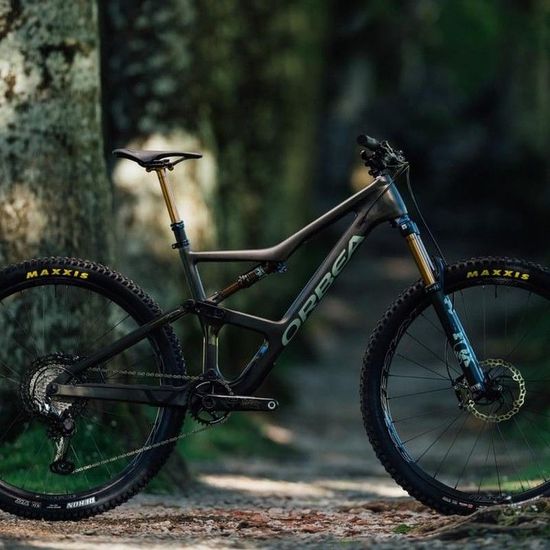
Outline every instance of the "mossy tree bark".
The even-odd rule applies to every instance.
[[[111,249],[109,223],[112,213],[112,190],[106,173],[102,144],[98,34],[96,4],[89,0],[0,0],[0,265],[40,256],[78,256],[108,263]],[[74,336],[87,329],[96,311],[90,303],[78,303],[71,311],[66,304],[61,321],[52,305],[63,306],[59,296],[50,291],[34,296],[31,290],[18,295],[19,299],[2,301],[2,335],[0,339],[0,364],[10,372],[10,377],[23,379],[37,357],[56,352],[75,353],[78,343]],[[0,394],[2,418],[10,418],[10,409],[21,406],[9,392],[10,399],[1,396],[11,388],[3,376]],[[73,334],[70,347],[62,347],[63,334]]]
[[[67,2],[60,0],[1,0],[0,8],[0,262],[6,263],[37,255],[75,255],[108,261],[110,248],[109,223],[112,212],[111,187],[106,175],[101,137],[100,92],[97,16],[95,2],[86,0]]]

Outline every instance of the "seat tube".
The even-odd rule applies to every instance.
[[[175,243],[171,246],[178,249],[184,270],[187,283],[193,298],[197,300],[204,300],[206,296],[198,270],[195,264],[190,257],[190,244],[186,234],[184,222],[180,218],[171,188],[168,183],[166,176],[166,168],[163,167],[155,170],[157,174],[166,206],[168,211],[171,223],[171,228],[175,237]]]
[[[221,326],[219,325],[204,323],[203,326],[203,357],[202,370],[204,375],[211,378],[223,378],[218,366],[218,350],[219,348],[218,337]]]
[[[462,371],[471,389],[481,393],[485,388],[485,376],[475,352],[451,300],[444,292],[443,283],[443,273],[438,273],[428,253],[422,240],[417,226],[407,214],[398,219],[396,223],[401,233],[406,239],[412,255],[418,267],[427,292]]]

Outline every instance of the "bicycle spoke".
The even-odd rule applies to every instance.
[[[503,495],[502,491],[501,482],[500,472],[498,466],[497,457],[494,442],[494,433],[495,429],[493,428],[491,431],[491,439],[493,452],[495,467],[497,475],[497,478],[499,490],[499,495]]]
[[[412,335],[407,331],[405,333],[406,337],[407,336],[420,346],[427,351],[436,359],[445,365],[447,365],[446,364],[445,360],[438,355],[430,348],[422,342],[417,338]]]
[[[483,472],[487,466],[490,454],[491,448],[490,442],[487,446],[487,451],[483,467],[481,470],[481,474],[478,486],[477,494],[479,495],[481,491],[481,487],[484,476]]]
[[[511,460],[512,466],[516,473],[518,477],[518,480],[520,484],[522,491],[524,491],[523,481],[519,475],[519,470],[517,469],[515,461],[511,455],[508,449],[508,446],[500,428],[499,424],[497,423],[496,425],[497,431],[501,438],[505,449],[507,454]]]
[[[534,452],[518,422],[515,416],[512,419],[517,427],[526,446],[530,453],[533,460],[533,464],[536,464],[539,470],[541,477],[544,481],[547,481],[545,475],[541,469],[536,453]]]
[[[441,438],[452,426],[456,421],[462,414],[462,410],[459,414],[454,417],[450,423],[448,423],[446,427],[439,435],[418,457],[415,461],[415,463],[418,463],[425,455]]]
[[[109,334],[114,330],[122,323],[130,317],[130,316],[131,315],[127,314],[100,336],[93,341],[90,345],[91,346],[92,346]],[[92,351],[91,347],[86,349],[86,351]]]
[[[103,295],[84,287],[57,283],[34,286],[15,292],[8,301],[0,299],[0,311],[15,330],[15,336],[9,333],[9,345],[4,344],[3,351],[9,359],[0,358],[0,380],[3,402],[10,406],[20,402],[23,383],[29,383],[29,400],[38,404],[43,397],[46,384],[40,377],[54,375],[62,366],[60,357],[78,354],[80,348],[98,346],[118,332],[126,333],[139,325],[125,309]],[[4,453],[13,457],[0,468],[0,480],[30,494],[53,495],[74,495],[104,485],[120,476],[143,460],[143,453],[129,461],[107,462],[95,471],[83,470],[84,475],[59,475],[49,469],[56,455],[56,438],[53,419],[40,416],[39,408],[32,409],[32,404],[24,403],[17,410],[5,417],[0,439]],[[97,458],[103,461],[158,441],[165,430],[160,428],[165,409],[107,401],[87,400],[74,412],[77,430],[71,435],[66,460],[78,467],[85,466]],[[159,353],[158,343],[153,335],[110,360],[111,365],[102,365],[102,371],[96,376],[92,369],[84,378],[84,382],[101,381],[105,383],[139,383],[138,371],[160,375],[167,370]],[[162,378],[150,378],[146,384],[162,384]],[[79,311],[84,311],[83,319],[79,319]],[[12,350],[17,350],[19,357],[15,357]],[[48,359],[52,370],[48,370]]]
[[[448,377],[444,376],[429,368],[399,353],[396,353],[396,356],[401,358],[412,363],[421,368],[429,372],[434,374],[443,380],[448,381]]]
[[[428,416],[433,416],[433,411],[429,411],[424,413],[408,417],[402,418],[396,420],[392,420],[392,424],[396,424],[402,422],[403,422]],[[449,408],[438,412],[455,411],[456,407],[452,407],[454,408]]]
[[[441,382],[442,381],[446,383],[450,382],[449,381],[449,380],[443,377],[431,377],[419,376],[403,375],[399,375],[391,374],[387,376],[390,377],[397,378],[416,379],[429,380],[433,380]]]
[[[427,321],[432,327],[436,329],[437,332],[442,335],[446,338],[446,334],[445,333],[441,328],[440,326],[439,326],[427,317],[426,317],[424,313],[421,313],[420,316],[421,317]]]
[[[438,475],[441,468],[449,455],[450,452],[454,446],[465,424],[469,417],[466,415],[458,431],[455,435],[445,454],[439,463],[432,477],[436,479]]]
[[[529,326],[522,336],[505,358],[506,361],[513,355],[516,350],[523,342],[530,330]],[[531,299],[532,293],[530,292],[527,298],[527,302],[524,308],[524,312],[520,321],[517,328],[522,325],[525,320],[527,316],[527,309]]]
[[[411,437],[401,443],[405,444],[418,438],[437,430],[443,426],[448,425],[446,419],[444,422],[440,424],[435,427],[422,432],[412,437]]]
[[[485,430],[488,424],[483,423],[480,429],[472,447],[467,457],[466,461],[456,482],[454,486],[455,490],[457,488],[460,482],[463,477],[471,458],[474,451],[477,445],[482,434]]]
[[[452,380],[457,372],[456,367],[450,364],[448,376],[442,376],[440,364],[447,365],[452,354],[445,335],[423,309],[417,314],[418,326],[409,320],[394,353],[399,362],[385,374],[385,391],[382,395],[397,437],[417,466],[428,471],[430,476],[457,491],[471,491],[487,498],[491,503],[494,494],[500,499],[528,491],[550,481],[544,458],[550,448],[546,419],[550,419],[550,409],[547,405],[549,394],[546,386],[550,379],[543,369],[549,349],[545,352],[529,346],[541,329],[533,320],[548,310],[548,300],[536,300],[532,292],[517,293],[514,286],[485,284],[447,294],[458,312],[485,369],[490,369],[492,379],[497,380],[502,388],[501,398],[472,405],[489,418],[506,413],[519,392],[518,383],[510,367],[518,369],[526,386],[527,400],[519,405],[519,412],[495,422],[473,414],[474,410],[464,409],[457,414],[454,408],[440,408],[445,391],[453,401],[461,399],[451,386],[435,383]],[[443,358],[434,344],[439,340],[445,350]],[[425,360],[428,355],[433,364]],[[517,362],[509,363],[511,357]]]
[[[447,391],[453,387],[445,387],[447,388],[443,388],[428,390],[400,395],[388,398],[388,400],[392,400],[409,397],[433,393],[436,392]]]
[[[6,305],[2,302],[0,302],[10,322],[19,327],[29,338],[34,348],[36,356],[40,355],[35,338],[32,335],[28,330],[24,328],[19,320],[16,316],[11,315]]]

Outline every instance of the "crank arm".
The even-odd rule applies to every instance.
[[[51,384],[48,389],[48,395],[53,401],[57,398],[77,398],[125,402],[147,404],[152,406],[175,407],[187,407],[189,395],[189,386],[156,386],[121,384],[86,383],[86,384],[69,385]]]
[[[244,396],[206,394],[202,400],[202,406],[207,410],[211,410],[227,412],[240,411],[274,411],[279,407],[279,403],[275,400],[271,398],[263,398]]]

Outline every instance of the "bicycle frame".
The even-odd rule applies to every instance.
[[[228,309],[224,310],[223,323],[232,325],[260,333],[264,336],[265,341],[237,379],[229,383],[235,393],[249,394],[255,391],[263,381],[284,349],[296,335],[309,316],[327,293],[333,282],[346,267],[354,253],[375,226],[385,221],[392,221],[406,214],[406,208],[394,184],[384,178],[378,178],[368,187],[360,191],[275,247],[259,250],[192,252],[183,247],[181,251],[182,262],[190,264],[191,270],[195,270],[199,262],[232,261],[258,261],[283,263],[309,239],[351,213],[355,213],[355,217],[279,321],[272,321]],[[217,321],[213,324],[206,323],[203,371],[213,369],[219,374],[217,362],[217,336],[218,326]],[[202,288],[198,286],[193,289],[198,295]],[[190,286],[194,283],[191,277]]]
[[[233,392],[238,395],[250,395],[258,388],[274,366],[275,361],[301,328],[374,227],[384,222],[392,223],[406,239],[426,286],[433,296],[432,301],[470,386],[482,387],[484,379],[478,362],[456,314],[438,282],[436,270],[420,238],[417,227],[410,219],[402,197],[389,176],[379,176],[372,183],[280,243],[270,248],[250,250],[231,250],[199,252],[192,251],[166,179],[164,169],[157,171],[176,241],[173,247],[178,249],[192,298],[179,307],[165,313],[117,341],[68,367],[66,371],[55,380],[53,391],[54,395],[127,401],[166,406],[185,406],[188,392],[185,386],[148,386],[95,384],[65,385],[73,375],[106,361],[144,338],[151,332],[188,314],[198,315],[203,331],[203,375],[212,379],[221,379],[228,382]],[[274,321],[219,306],[222,300],[241,289],[250,286],[269,274],[282,270],[287,259],[312,237],[353,212],[354,218],[280,320]],[[223,377],[218,364],[218,333],[225,324],[262,334],[264,342],[236,379],[227,381]],[[198,269],[200,262],[255,262],[256,267],[239,278],[237,282],[207,298]]]

